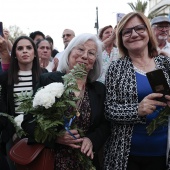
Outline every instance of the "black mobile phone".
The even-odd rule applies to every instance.
[[[170,89],[165,76],[162,69],[158,69],[150,72],[147,72],[146,75],[153,91],[155,93],[162,93],[163,95],[163,97],[159,98],[157,98],[158,101],[165,102],[167,101],[164,96],[166,95],[170,95]]]
[[[3,36],[3,24],[4,23],[0,22],[0,35]]]

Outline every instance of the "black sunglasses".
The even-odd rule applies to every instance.
[[[131,28],[127,28],[122,30],[122,36],[126,37],[130,37],[132,33],[132,29],[133,30],[138,34],[145,32],[146,28],[146,25],[142,24],[141,25],[137,25],[137,26]]]

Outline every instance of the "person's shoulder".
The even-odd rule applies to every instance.
[[[1,84],[8,81],[8,71],[4,71],[0,72],[0,84]]]
[[[47,81],[47,79],[51,80],[52,82],[59,81],[63,81],[62,78],[63,75],[64,77],[64,73],[62,73],[58,71],[54,72],[51,72],[45,73],[40,76],[41,81]]]
[[[97,92],[98,93],[105,93],[105,85],[102,83],[98,81],[94,81],[96,82],[89,83],[89,87],[94,88]]]
[[[0,74],[0,81],[5,80],[7,79],[8,75],[8,71],[1,71]]]
[[[123,68],[123,67],[127,62],[128,61],[130,60],[126,57],[121,57],[119,58],[115,59],[117,60],[112,61],[109,67],[109,68],[114,69]]]
[[[41,74],[48,73],[48,70],[45,68],[41,68]]]
[[[170,42],[166,41],[166,43],[170,48]]]
[[[62,52],[58,52],[55,56],[55,58],[59,58],[63,55],[64,51],[60,51]]]
[[[162,55],[159,55],[155,57],[155,60],[162,62],[163,61],[170,61],[170,57]]]

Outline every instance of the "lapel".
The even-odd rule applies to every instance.
[[[100,120],[100,116],[103,114],[104,110],[104,103],[103,105],[105,94],[105,89],[103,84],[99,85],[101,83],[97,82],[93,82],[95,83],[89,83],[87,84],[88,88],[88,93],[90,101],[91,113],[91,124],[93,125],[99,123],[96,121]]]

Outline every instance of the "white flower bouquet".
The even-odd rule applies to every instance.
[[[52,83],[48,85],[38,91],[35,96],[33,100],[33,106],[34,108],[38,108],[38,106],[42,106],[46,108],[47,109],[51,107],[53,107],[51,106],[55,103],[55,99],[57,98],[60,98],[62,95],[64,91],[64,84],[60,83]]]
[[[16,121],[17,126],[21,128],[21,124],[23,120],[23,114],[20,114],[14,118],[15,123]]]

